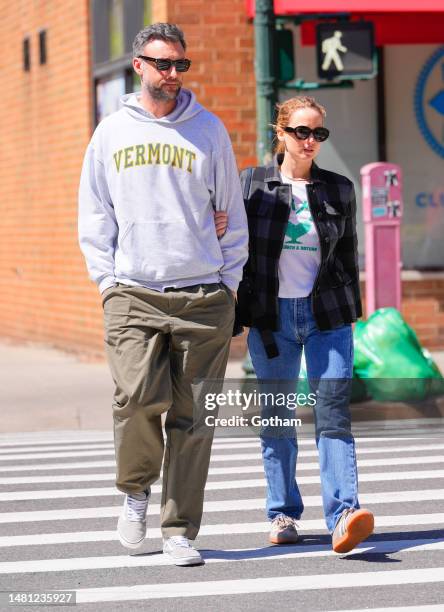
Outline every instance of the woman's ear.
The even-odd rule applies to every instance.
[[[285,133],[283,129],[278,127],[276,129],[276,136],[279,141],[284,142],[285,138]]]

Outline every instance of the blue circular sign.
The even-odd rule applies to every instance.
[[[441,47],[433,53],[422,68],[417,81],[414,98],[414,108],[417,122],[420,130],[429,146],[440,156],[444,158],[444,47]]]

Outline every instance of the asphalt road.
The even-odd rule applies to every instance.
[[[361,424],[357,442],[361,505],[370,508],[377,518],[374,536],[349,555],[334,555],[322,516],[316,448],[310,439],[301,440],[298,473],[306,508],[300,524],[301,544],[276,548],[268,543],[264,507],[264,482],[257,438],[219,438],[215,441],[207,489],[203,525],[196,543],[207,563],[203,566],[186,569],[164,564],[158,520],[161,487],[155,485],[149,508],[147,541],[140,553],[129,556],[116,539],[115,528],[123,497],[113,486],[113,447],[110,433],[81,431],[0,435],[0,590],[9,591],[76,590],[78,610],[177,610],[181,612],[274,609],[305,610],[417,609],[444,610],[444,436],[438,428],[427,433],[419,426],[400,437],[395,422],[391,430],[370,438]],[[0,610],[14,609],[3,601]],[[25,611],[36,607],[18,606]]]

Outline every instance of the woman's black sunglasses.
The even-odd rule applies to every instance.
[[[284,132],[290,133],[294,133],[296,137],[300,140],[305,140],[309,138],[312,133],[314,138],[317,142],[323,142],[328,138],[330,133],[328,129],[324,127],[319,127],[312,129],[306,126],[302,126],[292,127],[288,126],[284,128]]]
[[[184,72],[188,71],[191,65],[191,60],[187,59],[180,59],[174,60],[159,58],[154,58],[142,55],[138,55],[137,57],[146,61],[154,62],[157,70],[161,71],[165,71],[170,70],[173,65],[175,66],[177,72]]]

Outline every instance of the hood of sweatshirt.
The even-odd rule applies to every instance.
[[[188,120],[204,110],[202,106],[197,102],[194,93],[189,90],[182,88],[177,99],[177,104],[173,111],[169,114],[163,117],[159,118],[150,113],[143,107],[139,101],[140,92],[135,92],[123,95],[120,99],[124,109],[129,115],[137,120],[147,122],[153,122],[161,124],[174,124]]]

